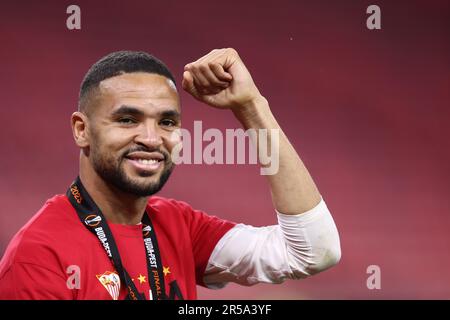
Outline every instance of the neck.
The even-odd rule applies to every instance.
[[[80,179],[83,185],[93,200],[100,209],[107,221],[114,223],[128,225],[135,225],[140,223],[144,214],[146,206],[148,201],[148,197],[141,197],[126,193],[105,182],[90,166],[86,166],[80,165]]]

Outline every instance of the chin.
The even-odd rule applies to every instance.
[[[158,192],[161,188],[160,182],[159,180],[151,182],[145,181],[147,182],[140,182],[133,180],[131,180],[129,184],[125,186],[122,186],[122,190],[128,193],[141,197],[147,197],[152,195]]]
[[[130,181],[145,181],[149,182],[152,181],[156,181],[160,179],[162,173],[163,172],[159,170],[156,172],[146,171],[142,171],[136,172],[132,174],[128,174],[127,176]]]

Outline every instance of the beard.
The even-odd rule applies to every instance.
[[[97,174],[107,183],[113,186],[122,192],[141,197],[145,197],[153,195],[160,191],[167,181],[171,174],[175,166],[172,161],[169,154],[160,150],[151,150],[153,151],[157,151],[164,155],[163,168],[159,178],[157,181],[141,182],[128,176],[126,173],[123,165],[126,160],[126,155],[135,151],[150,151],[144,147],[138,147],[129,150],[118,159],[105,157],[100,153],[98,148],[92,148],[90,152],[92,157],[92,161],[93,167]],[[159,174],[157,173],[148,174],[142,173],[138,175],[143,178]]]

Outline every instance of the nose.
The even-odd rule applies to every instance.
[[[135,143],[143,145],[151,149],[159,148],[162,145],[163,141],[157,126],[156,121],[146,121],[140,126],[139,131],[135,138]]]

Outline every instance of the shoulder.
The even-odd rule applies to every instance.
[[[67,240],[73,238],[70,234],[80,224],[74,210],[65,195],[57,195],[47,200],[42,207],[13,237],[8,246],[0,263],[0,273],[4,272],[15,263],[41,264],[47,264],[52,260],[57,260],[60,252],[66,250],[65,244]]]
[[[164,214],[170,213],[179,215],[183,215],[190,212],[195,210],[186,202],[169,198],[162,197],[158,196],[151,196],[148,202],[148,206],[157,212],[164,212]]]
[[[175,224],[179,227],[184,226],[187,228],[189,228],[193,220],[199,215],[199,211],[193,209],[191,205],[186,202],[169,198],[162,197],[158,196],[152,196],[148,202],[148,211],[149,213],[155,221],[159,221],[166,226],[171,224]]]
[[[201,210],[195,209],[189,204],[186,202],[178,200],[156,196],[150,198],[148,205],[151,209],[150,211],[154,213],[154,217],[166,223],[170,221],[175,221],[178,225],[183,222],[189,228],[191,233],[195,233],[205,231],[206,229],[217,230],[227,230],[234,226],[235,222],[228,221],[209,214]]]
[[[201,210],[195,209],[187,202],[170,198],[166,198],[158,196],[153,196],[149,199],[148,206],[155,215],[156,216],[160,216],[166,219],[173,217],[179,221],[182,219],[188,224],[189,224],[193,221],[200,219],[205,219],[213,217]]]
[[[22,242],[25,242],[33,240],[47,242],[53,242],[61,237],[66,237],[69,230],[73,229],[74,225],[79,225],[79,220],[74,209],[65,195],[56,195],[46,201],[42,208],[25,224],[15,236]]]

